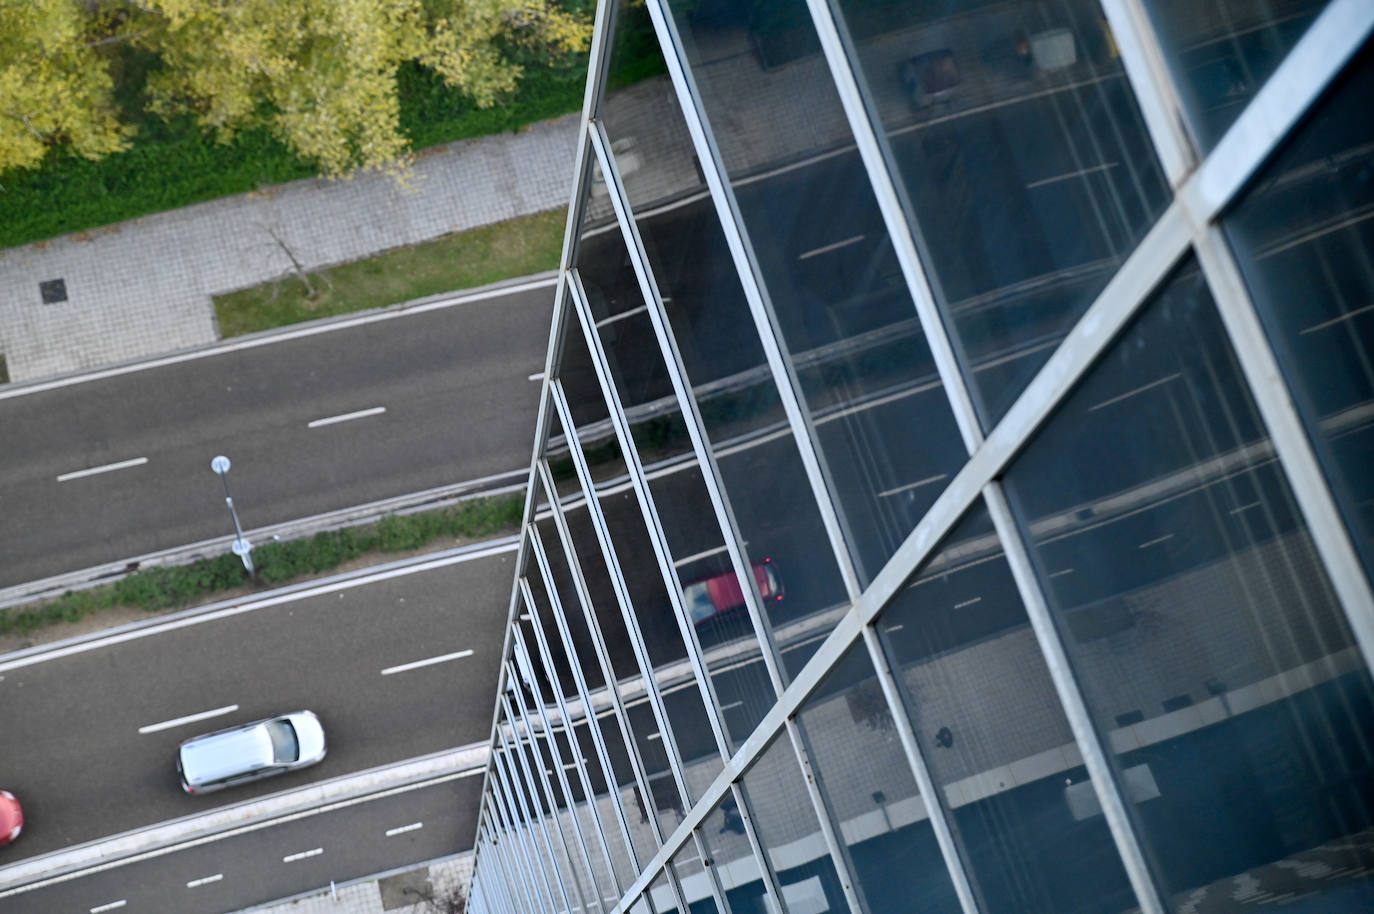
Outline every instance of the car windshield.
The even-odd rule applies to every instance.
[[[698,582],[685,588],[684,594],[687,607],[693,623],[699,623],[713,616],[716,612],[716,608],[710,596],[708,584],[704,582]]]
[[[299,756],[299,743],[294,729],[287,720],[273,720],[266,724],[272,745],[274,761],[279,764],[298,761]]]

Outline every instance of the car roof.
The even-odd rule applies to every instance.
[[[272,764],[273,752],[271,740],[263,720],[243,727],[191,739],[180,747],[183,776],[191,785],[202,784]]]

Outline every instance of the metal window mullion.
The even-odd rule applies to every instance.
[[[487,855],[491,867],[499,876],[492,881],[499,883],[501,901],[507,914],[520,914],[519,887],[514,881],[507,870],[506,863],[502,857],[502,849],[498,847],[496,839],[489,825],[484,823],[482,827],[488,851]]]
[[[503,858],[503,868],[509,867],[508,873],[513,873],[518,880],[525,907],[533,914],[542,908],[533,890],[527,874],[531,872],[530,865],[517,857],[518,850],[514,837],[506,827],[500,797],[494,791],[493,802],[486,812],[493,824],[493,833],[496,837],[495,845]]]
[[[767,362],[796,443],[810,489],[851,601],[861,590],[849,543],[856,542],[831,495],[831,475],[825,460],[790,357],[762,273],[712,131],[684,53],[683,44],[665,0],[647,0],[648,7],[678,101],[732,257]]]
[[[498,843],[498,836],[491,826],[491,818],[489,812],[484,826],[492,865],[500,875],[500,886],[502,900],[509,914],[521,914],[521,895],[523,888],[510,871],[504,850]]]
[[[567,910],[572,910],[571,898],[568,893],[567,882],[572,882],[574,891],[582,908],[586,908],[586,900],[576,873],[572,868],[573,863],[564,835],[557,821],[558,809],[555,799],[548,790],[547,778],[540,763],[541,781],[553,826],[559,837],[559,842],[568,863],[569,872],[565,876],[556,853],[546,818],[541,812],[537,816],[544,838]],[[507,697],[503,695],[502,700],[507,718],[512,724],[514,753],[536,812],[539,806],[535,779],[525,754],[524,744],[514,726],[517,719]],[[522,716],[520,720],[533,749],[534,733]],[[518,683],[518,678],[509,680]]]
[[[785,726],[794,755],[794,759],[801,771],[808,796],[818,822],[850,914],[869,914],[870,910],[866,898],[859,888],[854,874],[855,869],[840,829],[839,819],[823,789],[823,776],[812,764],[812,752],[805,734],[795,718],[788,718]]]
[[[548,561],[537,528],[531,527],[529,532],[532,551],[542,576],[556,626],[580,699],[583,703],[588,729],[603,775],[632,868],[638,871],[641,865],[631,835],[629,820],[622,801],[619,782],[611,763],[598,718],[581,667],[581,663],[566,622]],[[569,725],[570,740],[575,744],[576,733]],[[614,686],[609,682],[606,687],[608,692],[613,694]],[[611,714],[617,713],[613,704]]]
[[[542,706],[542,698],[535,683],[529,684],[536,701],[541,703],[540,716],[544,735],[565,805],[582,859],[598,905],[602,897],[602,891],[587,849],[587,838],[582,829],[576,811],[576,805],[564,772],[562,758],[557,746],[555,736]],[[548,800],[557,820],[557,797],[548,779],[548,772],[543,769],[542,758],[535,753],[536,761]],[[531,719],[521,691],[518,687],[514,691],[517,708],[527,733],[534,733]],[[528,649],[517,629],[516,642],[520,650],[528,654]],[[572,860],[561,826],[555,821],[566,853]]]
[[[533,822],[521,796],[518,809],[515,801],[516,791],[503,759],[504,749],[493,753],[500,789],[497,800],[502,807],[511,831],[515,833],[526,861],[533,874],[532,882],[537,893],[542,889],[539,900],[546,901],[552,914],[557,914],[558,908],[545,863],[533,830]]]
[[[559,271],[565,274],[577,257],[579,241],[587,202],[590,198],[587,189],[590,176],[590,157],[586,136],[585,125],[598,109],[604,96],[612,43],[610,32],[613,21],[615,3],[598,3],[594,16],[588,64],[588,78],[584,88],[584,99],[578,126],[572,188],[561,253]],[[553,353],[552,347],[549,352],[552,361]],[[551,372],[546,377],[555,377]]]
[[[538,616],[538,611],[527,581],[521,579],[522,596],[532,619],[532,627],[545,671],[551,679],[550,683],[568,741],[574,767],[578,773],[583,792],[617,898],[624,895],[625,890],[615,870],[615,862],[610,849],[610,844],[596,804],[596,797],[576,735],[573,721],[557,679],[557,667],[553,664],[548,644]],[[540,713],[555,752],[556,744],[540,692],[536,692],[535,698],[540,702]],[[593,710],[583,702],[588,719],[594,717]],[[565,789],[571,802],[571,794],[565,783]]]
[[[492,900],[490,906],[496,909],[497,914],[511,914],[512,908],[505,896],[506,885],[502,874],[497,873],[498,862],[482,817],[478,817],[477,852],[474,871],[475,877],[481,877],[484,894]]]
[[[717,907],[718,914],[733,914],[725,889],[720,881],[718,869],[711,858],[699,829],[695,828],[691,832],[695,849],[702,864],[703,872],[707,876],[713,897]],[[668,865],[672,865],[671,858]]]
[[[807,0],[823,53],[826,59],[839,101],[848,122],[896,257],[912,297],[912,301],[967,452],[972,454],[983,441],[983,432],[969,391],[935,300],[932,284],[926,272],[891,169],[892,158],[886,147],[882,132],[870,116],[846,47],[853,44],[841,36],[844,27],[827,0]]]
[[[1311,442],[1232,253],[1219,226],[1203,227],[1194,238],[1196,253],[1241,368],[1317,550],[1349,622],[1367,669],[1374,670],[1374,593]]]
[[[599,338],[579,276],[574,273],[570,280],[570,293],[614,429],[646,526],[672,608],[688,651],[689,658],[720,755],[727,758],[730,754],[730,745],[712,680],[705,665],[704,654],[683,600],[683,591],[662,524],[622,403],[610,377],[605,351]],[[569,423],[564,421],[564,435],[568,435]],[[559,403],[561,398],[556,393],[554,403]]]
[[[668,323],[661,299],[621,186],[610,184],[613,175],[607,175],[608,186],[630,260],[634,269],[665,367],[701,470],[702,480],[712,504],[748,611],[764,650],[765,664],[776,693],[780,693],[785,683],[778,650],[753,577],[752,564],[742,545],[744,541],[716,459],[711,449],[703,421]],[[611,156],[602,124],[589,125],[594,150],[605,167]]]
[[[948,871],[963,914],[982,914],[966,862],[955,833],[951,814],[947,808],[944,793],[934,782],[922,748],[918,742],[902,699],[895,673],[881,645],[875,626],[870,624],[863,627],[862,636],[887,704],[889,712],[925,808],[944,862]]]
[[[676,736],[671,727],[644,638],[606,519],[596,495],[595,488],[577,433],[570,423],[573,418],[560,383],[553,389],[553,400],[563,427],[588,513],[619,607],[624,625],[641,674],[644,679],[649,700],[658,725],[679,796],[684,808],[691,805],[692,800],[686,781]],[[551,482],[546,464],[541,464],[547,491]]]
[[[1100,805],[1131,885],[1145,914],[1166,914],[1165,894],[1152,873],[1144,849],[1127,810],[1126,803],[1112,769],[1105,738],[1093,720],[1076,676],[1071,667],[1063,641],[1035,574],[1029,554],[998,482],[992,480],[984,489],[987,506],[1002,544],[1036,639]]]
[[[1203,225],[1219,213],[1246,184],[1350,60],[1374,30],[1374,5],[1366,0],[1330,0],[1220,140],[1190,180],[1179,191],[1179,199],[1187,208],[1195,225]]]
[[[537,908],[534,903],[522,868],[517,867],[512,853],[514,848],[507,841],[503,843],[504,834],[495,824],[496,819],[493,814],[496,804],[493,798],[493,805],[486,811],[487,826],[494,855],[499,867],[503,874],[503,883],[508,886],[512,907],[518,909],[522,907],[528,912],[536,912]]]
[[[783,914],[788,910],[784,904],[779,880],[771,860],[758,834],[752,809],[744,792],[741,778],[730,784],[729,791],[740,813],[747,840],[760,868],[761,880],[767,893],[772,898],[776,914]]]
[[[645,814],[657,847],[663,844],[664,836],[653,805],[647,774],[639,747],[631,727],[627,708],[620,693],[620,683],[609,657],[609,653],[578,558],[546,461],[541,460],[537,464],[566,566],[573,583],[574,592],[581,609],[593,642],[593,646],[617,719],[618,725],[645,808]],[[659,720],[659,726],[666,731],[666,724]],[[646,690],[652,687],[649,681],[644,681]],[[639,674],[644,678],[643,667]]]
[[[541,387],[540,407],[537,417],[534,455],[526,485],[521,524],[522,529],[533,523],[537,504],[534,487],[537,479],[535,459],[542,450],[548,433],[549,399],[547,375]],[[518,582],[528,562],[528,539],[522,535],[515,560],[511,594],[500,657],[508,658],[512,649],[512,635],[518,616]],[[499,697],[504,687],[504,666],[498,673],[497,696],[491,717],[493,723],[488,742],[494,742],[500,718],[500,708]],[[555,324],[565,309],[566,284],[560,283],[560,294],[555,297],[554,318]],[[486,781],[490,773],[490,762],[484,772],[483,804],[487,794],[485,789]]]
[[[1141,0],[1099,0],[1119,54],[1128,84],[1132,91],[1163,171],[1171,187],[1178,188],[1199,163],[1198,147],[1189,128],[1183,104],[1154,25]]]

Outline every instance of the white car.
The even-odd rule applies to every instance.
[[[206,793],[311,766],[321,761],[326,755],[325,736],[318,717],[312,711],[302,710],[194,737],[181,743],[178,751],[177,768],[182,787],[188,794]]]

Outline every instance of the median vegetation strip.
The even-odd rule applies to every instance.
[[[390,516],[373,525],[323,532],[302,540],[266,542],[253,549],[257,586],[276,586],[334,570],[344,563],[369,556],[411,551],[444,539],[486,539],[518,530],[524,495],[475,498],[444,509],[401,516]],[[92,614],[121,607],[132,607],[151,612],[187,607],[224,592],[253,584],[237,556],[228,554],[175,567],[156,567],[134,572],[117,582],[81,591],[70,591],[56,599],[0,610],[0,635],[27,634],[50,625],[77,621]]]
[[[312,271],[213,298],[221,335],[225,338],[325,317],[386,306],[457,289],[465,289],[557,268],[561,251],[566,211],[554,210],[440,237],[431,242],[395,249],[363,260]]]

